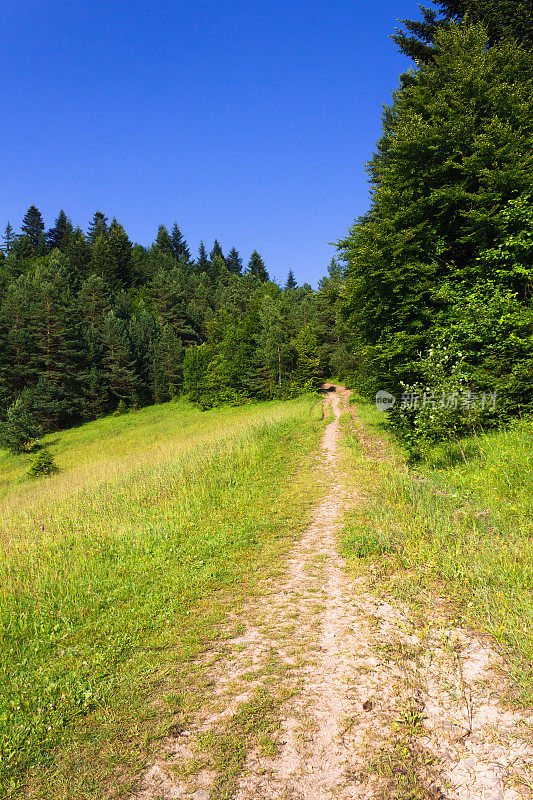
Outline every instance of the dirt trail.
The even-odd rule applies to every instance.
[[[194,728],[164,742],[160,757],[142,779],[132,800],[235,798],[239,800],[324,800],[328,798],[445,798],[449,800],[516,800],[531,797],[533,754],[531,735],[533,716],[502,710],[495,697],[494,653],[465,631],[448,628],[442,620],[430,620],[423,626],[403,607],[384,602],[373,594],[365,577],[353,581],[346,572],[335,541],[343,511],[359,501],[343,475],[338,452],[339,416],[347,407],[347,392],[339,387],[324,400],[336,417],[327,426],[322,442],[322,481],[328,481],[330,489],[289,560],[284,577],[268,582],[259,600],[253,600],[235,621],[242,624],[245,632],[229,641],[201,665],[214,685],[211,707],[199,712]],[[232,782],[221,783],[205,742],[226,730],[240,710],[261,690],[283,694],[275,747],[252,747]],[[368,439],[361,440],[372,458],[377,456]]]

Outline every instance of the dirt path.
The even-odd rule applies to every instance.
[[[322,800],[328,798],[445,798],[449,800],[515,800],[531,796],[533,753],[531,734],[533,717],[503,710],[498,704],[493,652],[465,631],[446,627],[442,620],[416,621],[406,608],[385,602],[371,592],[365,577],[354,581],[346,573],[336,540],[342,513],[354,503],[361,502],[342,473],[338,450],[340,413],[347,408],[345,391],[340,387],[324,401],[335,413],[322,439],[322,467],[316,479],[329,483],[327,496],[316,510],[313,521],[291,555],[284,576],[265,585],[263,593],[232,621],[243,630],[197,664],[214,687],[209,708],[199,709],[194,726],[165,742],[158,759],[143,777],[132,800],[160,800],[174,798],[257,800]],[[373,452],[367,439],[361,442]]]

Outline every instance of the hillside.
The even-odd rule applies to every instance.
[[[34,482],[20,477],[29,456],[3,457],[12,477],[2,515],[2,706],[0,721],[3,792],[10,798],[206,798],[320,797],[481,797],[488,786],[507,800],[529,797],[533,748],[528,729],[532,694],[531,563],[531,427],[529,423],[436,450],[414,469],[381,426],[382,416],[339,387],[323,396],[201,412],[182,401],[93,422],[56,436],[54,447],[62,472]]]

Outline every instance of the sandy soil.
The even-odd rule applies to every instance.
[[[422,624],[405,608],[377,597],[364,577],[354,580],[346,573],[336,540],[343,512],[361,499],[343,476],[338,450],[339,416],[347,407],[347,391],[339,387],[325,396],[325,405],[331,404],[335,418],[327,427],[322,440],[322,465],[316,480],[329,482],[329,492],[314,514],[314,520],[294,549],[283,577],[266,583],[263,593],[232,621],[243,623],[244,633],[227,641],[202,664],[213,684],[213,702],[200,712],[191,730],[163,742],[158,759],[140,779],[133,800],[222,797],[215,788],[216,773],[205,756],[205,735],[223,728],[259,687],[283,687],[284,698],[274,754],[260,747],[249,752],[231,796],[238,800],[321,800],[328,798],[441,798],[448,800],[514,800],[533,797],[533,715],[503,709],[498,702],[497,656],[486,645],[463,629],[451,629],[436,615]],[[362,435],[361,443],[370,458],[385,457],[382,444]]]

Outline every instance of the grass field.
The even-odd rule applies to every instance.
[[[461,441],[466,461],[455,443],[435,447],[425,462],[412,469],[398,447],[390,439],[390,449],[395,455],[394,460],[371,463],[364,459],[356,436],[348,434],[350,461],[359,481],[365,482],[369,502],[360,506],[348,519],[344,533],[344,549],[354,563],[371,561],[378,567],[378,575],[395,595],[412,603],[440,608],[454,619],[491,635],[501,646],[513,675],[516,703],[533,704],[533,422],[520,421],[505,429]],[[369,405],[357,402],[357,409],[365,425],[376,434],[387,437],[382,414]]]
[[[60,473],[38,481],[25,478],[29,457],[0,455],[0,478],[2,482],[0,594],[1,625],[0,708],[0,793],[13,797],[82,798],[103,797],[110,780],[126,789],[140,767],[148,743],[163,735],[176,718],[185,719],[188,705],[195,702],[183,689],[191,660],[224,626],[230,608],[271,570],[307,522],[315,493],[307,491],[312,481],[311,458],[324,423],[315,396],[296,400],[200,412],[183,401],[148,408],[126,416],[106,418],[50,437]]]

